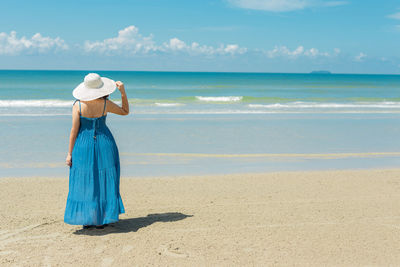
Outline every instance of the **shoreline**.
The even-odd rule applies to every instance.
[[[139,179],[182,179],[190,178],[188,179],[217,178],[223,178],[229,176],[235,177],[238,176],[258,176],[279,175],[283,175],[287,174],[291,175],[296,174],[304,174],[306,173],[311,174],[315,173],[348,172],[381,172],[379,171],[400,172],[400,168],[390,167],[387,168],[383,167],[372,167],[370,168],[350,168],[346,169],[342,168],[328,169],[320,169],[298,170],[285,170],[287,171],[276,170],[257,172],[247,172],[239,173],[241,172],[231,173],[218,173],[196,174],[187,174],[165,175],[151,175],[147,176],[141,175],[133,176],[121,175],[121,179]],[[52,180],[69,179],[67,172],[67,175],[58,177],[53,175],[45,176],[7,176],[1,177],[0,175],[0,180],[9,179],[48,179]]]
[[[0,265],[83,265],[87,266],[176,265],[182,266],[217,265],[227,266],[248,265],[305,265],[310,266],[333,265],[399,265],[400,201],[400,168],[394,169],[305,171],[213,175],[138,177],[121,177],[121,195],[127,213],[120,215],[120,221],[102,230],[81,230],[81,226],[71,226],[62,222],[68,188],[68,179],[52,178],[13,177],[0,179],[0,202]]]

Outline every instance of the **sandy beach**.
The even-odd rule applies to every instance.
[[[83,230],[81,226],[71,226],[62,222],[68,188],[68,179],[52,178],[0,178],[0,223],[0,265],[5,266],[206,266],[260,266],[264,265],[285,266],[289,265],[320,266],[400,265],[400,170],[386,170],[323,171],[309,172],[282,172],[278,173],[187,177],[133,178],[122,177],[121,182],[121,193],[126,209],[120,221],[102,230],[93,229]]]

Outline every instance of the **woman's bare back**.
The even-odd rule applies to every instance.
[[[89,118],[95,118],[100,117],[107,114],[107,110],[105,109],[108,103],[107,102],[105,106],[105,102],[104,98],[94,99],[96,100],[86,101],[81,101],[81,116]],[[110,101],[105,100],[108,102]]]

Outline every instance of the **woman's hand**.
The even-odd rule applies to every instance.
[[[108,100],[106,110],[107,108],[107,112],[109,112],[121,115],[128,115],[129,113],[129,104],[125,90],[124,84],[120,81],[118,81],[117,80],[116,85],[121,94],[121,97],[122,107],[119,106],[112,101]]]
[[[68,166],[72,166],[72,157],[70,153],[68,153],[66,159],[66,165]]]
[[[117,87],[120,92],[124,92],[125,88],[124,89],[124,85],[121,81],[117,81],[116,84]]]

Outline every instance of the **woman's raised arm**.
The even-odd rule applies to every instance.
[[[125,90],[124,85],[121,81],[117,81],[116,84],[117,87],[121,94],[122,106],[122,107],[119,106],[113,102],[109,100],[107,100],[106,111],[120,115],[128,115],[129,113],[129,105],[127,97]]]

